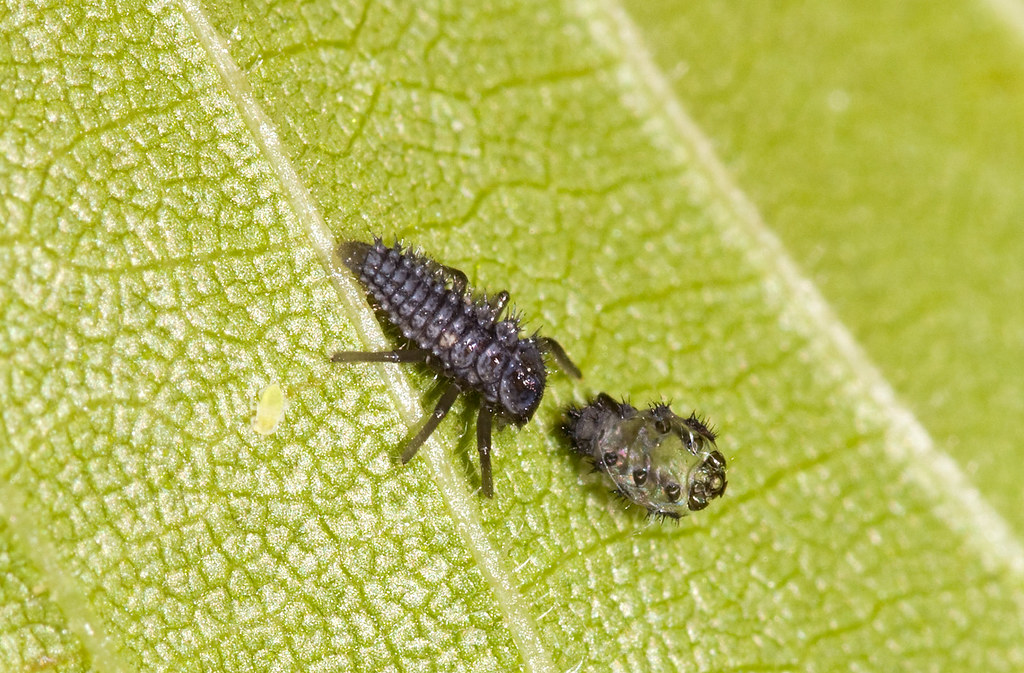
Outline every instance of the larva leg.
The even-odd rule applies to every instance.
[[[496,320],[508,303],[509,299],[509,293],[506,291],[502,291],[489,298],[488,302],[492,309]]]
[[[389,351],[372,352],[366,351],[337,351],[331,357],[331,361],[337,363],[350,363],[373,362],[398,363],[425,362],[430,352],[424,349],[414,348]]]
[[[454,403],[460,392],[459,388],[453,384],[449,384],[445,389],[435,408],[422,427],[406,446],[401,456],[402,464],[406,463],[414,456],[421,446],[432,433],[447,414]]]
[[[493,490],[491,460],[491,439],[492,411],[485,406],[480,406],[477,422],[477,434],[478,450],[480,457],[481,485],[483,495],[489,498],[493,497]]]
[[[573,363],[563,348],[554,338],[542,337],[538,341],[540,347],[551,355],[561,370],[572,377],[579,379],[583,376],[577,366]]]
[[[437,262],[433,262],[439,270],[451,280],[454,292],[463,293],[468,285],[468,278],[464,272],[456,268],[444,265]]]

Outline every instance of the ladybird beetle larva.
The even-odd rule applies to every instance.
[[[624,402],[620,403],[602,392],[583,408],[569,407],[564,428],[575,452],[590,459],[596,470],[608,475],[616,487],[615,492],[623,498],[646,508],[650,515],[677,519],[691,512],[704,509],[712,499],[722,496],[727,486],[725,457],[717,450],[715,433],[694,414],[687,418],[678,416],[665,404],[653,404],[643,412]]]
[[[399,331],[406,342],[398,349],[383,352],[343,351],[334,353],[331,360],[338,363],[378,362],[393,363],[424,363],[446,380],[437,405],[417,433],[408,441],[400,457],[404,464],[409,461],[444,418],[461,392],[478,398],[477,444],[481,465],[481,485],[484,496],[493,497],[490,451],[492,420],[522,426],[530,420],[540,404],[546,385],[545,353],[551,356],[561,369],[577,379],[581,374],[558,343],[547,337],[521,337],[519,320],[513,316],[501,317],[510,299],[505,290],[491,296],[475,294],[469,287],[466,275],[396,243],[388,248],[378,237],[371,243],[350,240],[339,245],[338,256],[356,276],[384,318]]]

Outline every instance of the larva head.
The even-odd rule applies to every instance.
[[[501,411],[508,415],[514,423],[521,425],[529,421],[537,410],[543,395],[546,383],[546,370],[542,354],[536,344],[531,340],[521,340],[502,374],[498,389]]]
[[[687,506],[690,511],[698,511],[707,507],[709,501],[724,494],[727,484],[726,473],[726,463],[723,455],[717,449],[705,454],[702,460],[691,470],[688,478],[689,486],[688,491]]]
[[[724,494],[727,484],[725,458],[716,448],[714,433],[694,415],[684,419],[671,412],[667,405],[655,405],[643,415],[648,419],[655,438],[648,453],[657,475],[657,487],[650,492],[648,508],[653,514],[676,518],[687,513],[705,509],[711,500]]]

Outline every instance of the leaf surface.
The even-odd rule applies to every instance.
[[[1020,538],[1024,530],[1024,462],[1015,419],[1024,415],[1024,301],[1024,231],[1020,226],[1024,203],[1019,181],[1024,168],[1024,22],[1018,6],[1001,2],[821,3],[787,2],[723,12],[710,3],[625,2],[657,64],[748,195],[885,375],[944,452],[950,453]]]
[[[616,7],[546,3],[189,3],[21,4],[0,15],[0,170],[3,451],[0,455],[1,658],[16,670],[836,670],[1016,670],[1024,661],[1020,628],[1022,576],[1016,539],[893,399],[815,291],[799,275],[675,100]],[[461,405],[413,462],[396,466],[397,448],[423,413],[430,375],[382,366],[331,366],[332,350],[388,345],[360,291],[331,255],[336,240],[378,234],[403,236],[489,290],[508,289],[531,326],[559,339],[586,374],[579,384],[556,375],[534,423],[496,436],[496,499],[479,499],[469,411]],[[718,425],[731,467],[727,497],[676,527],[647,522],[608,497],[606,484],[584,472],[557,435],[561,406],[600,391],[699,409]],[[264,390],[281,385],[284,413],[267,435],[252,424]]]

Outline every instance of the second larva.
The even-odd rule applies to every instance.
[[[655,404],[643,412],[624,402],[620,403],[602,393],[583,408],[569,407],[565,429],[575,452],[591,459],[596,469],[609,477],[622,497],[646,508],[651,515],[677,519],[693,511],[704,509],[712,499],[720,497],[726,489],[726,461],[716,446],[714,433],[695,415],[685,418],[678,416],[665,404]]]

